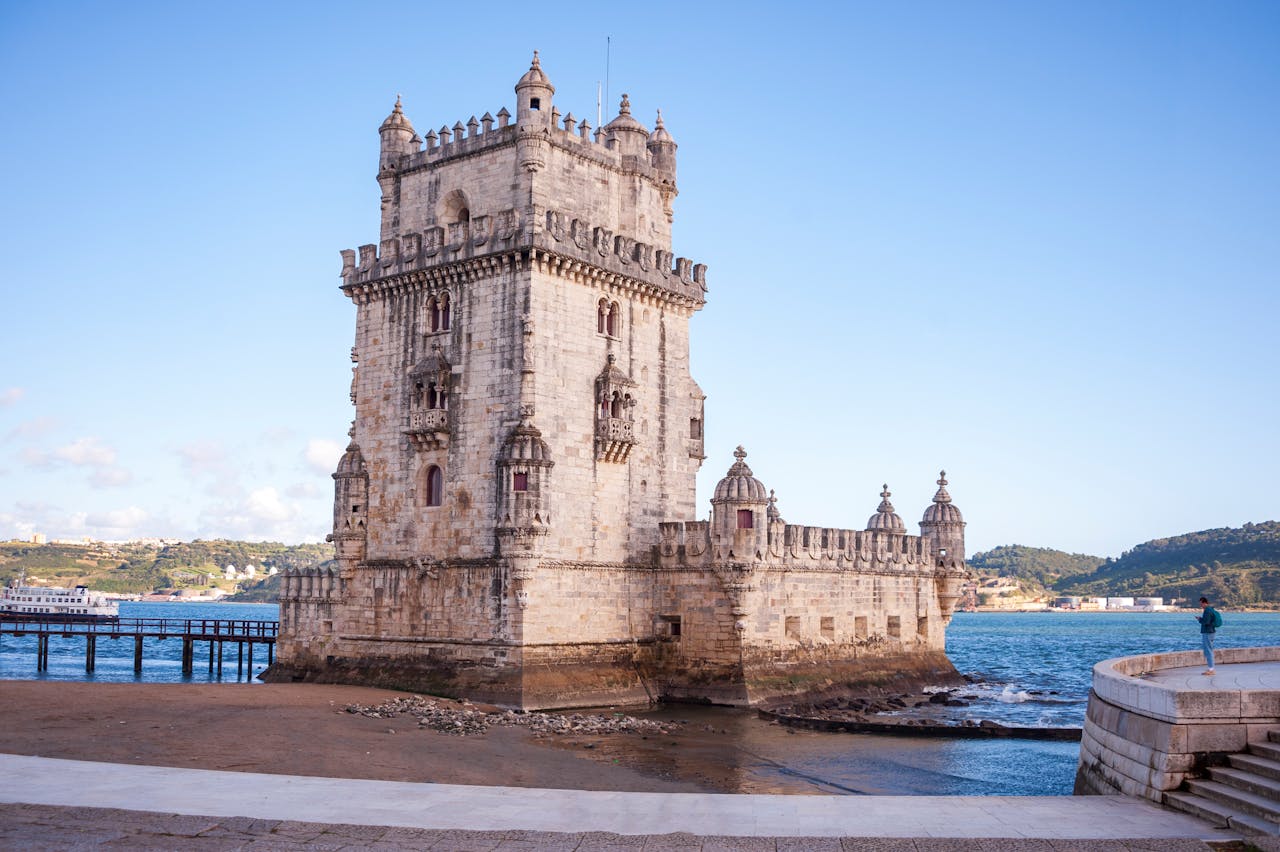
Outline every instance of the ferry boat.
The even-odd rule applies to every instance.
[[[99,592],[94,592],[82,585],[72,588],[25,586],[25,572],[10,585],[5,587],[0,595],[0,618],[14,620],[65,621],[69,622],[118,621],[118,602]]]

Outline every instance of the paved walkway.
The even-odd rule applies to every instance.
[[[389,837],[384,848],[497,849],[791,849],[800,837],[811,844],[798,848],[972,849],[1205,849],[1204,841],[1233,840],[1239,836],[1140,800],[1118,797],[953,797],[756,795],[633,793],[471,786],[321,778],[100,763],[0,754],[0,803],[5,803],[2,840],[16,840],[14,820],[36,832],[45,811],[29,811],[15,805],[68,808],[67,819],[87,808],[153,812],[147,819],[176,819],[197,838],[232,820],[239,827],[211,848],[232,848],[270,840],[287,846],[310,830],[314,842],[329,829],[296,829],[301,823],[339,828],[338,845],[367,846],[394,829],[427,831],[419,843],[435,843],[451,837],[461,845],[422,845]],[[1027,840],[1019,845],[920,845],[930,838],[999,838]],[[903,843],[849,847],[837,838],[899,838]],[[1097,845],[1097,841],[1144,837],[1146,844]],[[119,838],[125,848],[144,844]],[[18,830],[24,842],[35,838]]]
[[[1224,691],[1259,690],[1280,691],[1280,662],[1266,662],[1217,664],[1214,675],[1204,675],[1205,665],[1162,669],[1148,674],[1142,679],[1181,691]]]

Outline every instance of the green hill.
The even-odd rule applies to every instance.
[[[973,555],[967,560],[970,566],[980,573],[995,576],[1013,576],[1047,588],[1060,579],[1095,571],[1105,560],[1101,557],[1020,545],[1006,545]]]
[[[1025,589],[1043,588],[1049,594],[1091,596],[1152,596],[1189,603],[1204,595],[1226,607],[1253,607],[1280,608],[1280,522],[1271,521],[1234,528],[1212,529],[1144,542],[1114,559],[1018,545],[1003,546],[974,555],[967,561],[980,575],[1013,577],[1025,582]]]
[[[1148,595],[1194,602],[1202,594],[1227,607],[1280,607],[1280,522],[1268,521],[1239,528],[1212,529],[1145,542],[1124,553],[1120,558],[1106,561],[1091,573],[1062,578],[1053,585],[1059,593],[1085,595]]]
[[[215,575],[214,583],[230,590],[231,584],[220,579],[227,564],[241,569],[250,564],[264,570],[274,567],[281,572],[289,568],[321,564],[332,558],[332,546],[325,544],[288,545],[272,542],[247,542],[227,540],[198,540],[167,545],[151,544],[115,544],[96,542],[81,544],[36,544],[0,541],[0,583],[6,583],[25,569],[28,579],[37,578],[48,585],[61,586],[88,585],[96,590],[123,593],[143,593],[210,586],[209,575]],[[278,583],[261,591],[271,597],[255,597],[251,599],[274,600],[278,590]],[[257,581],[240,581],[246,592],[264,584],[265,579]]]

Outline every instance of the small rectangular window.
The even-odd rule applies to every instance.
[[[890,638],[901,638],[901,620],[900,616],[887,616],[886,632]]]
[[[702,439],[703,435],[702,430],[702,421],[698,418],[690,418],[690,439]]]
[[[927,637],[929,632],[929,620],[927,616],[918,617],[917,622],[917,635],[921,637]]]
[[[739,509],[737,512],[737,529],[754,529],[754,514],[752,509]]]
[[[658,626],[660,635],[676,638],[682,636],[682,629],[681,616],[677,615],[661,615],[658,619]]]
[[[540,110],[540,98],[531,98],[530,103],[530,110]]]
[[[855,619],[855,639],[864,640],[868,638],[868,618],[865,616],[857,616]]]
[[[834,640],[835,636],[834,621],[834,617],[821,617],[820,622],[820,632],[822,637],[829,640]]]
[[[528,490],[528,473],[524,472],[517,472],[513,474],[513,490],[517,492],[524,492]]]
[[[801,638],[801,621],[799,616],[786,616],[784,626],[785,634],[788,638],[797,639]]]

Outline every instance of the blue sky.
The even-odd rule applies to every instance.
[[[514,105],[513,86],[538,48],[561,110],[593,118],[610,37],[608,119],[624,90],[646,124],[658,107],[680,147],[675,252],[708,264],[709,304],[693,321],[693,373],[707,394],[707,459],[698,483],[701,512],[740,442],[789,522],[862,528],[887,480],[897,509],[914,530],[943,466],[967,520],[969,552],[1013,542],[1109,555],[1156,536],[1277,518],[1277,288],[1280,266],[1280,3],[1119,3],[671,4],[617,5],[9,2],[0,7],[0,83],[5,119],[0,141],[0,248],[7,263],[0,367],[0,536],[322,539],[331,521],[331,472],[352,415],[347,396],[355,308],[338,292],[339,250],[377,240],[376,130],[399,92],[419,132]]]

